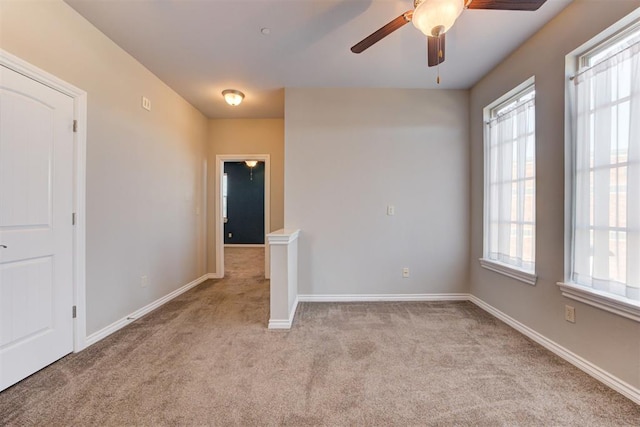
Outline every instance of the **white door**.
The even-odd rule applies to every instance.
[[[73,99],[61,93],[0,65],[0,391],[73,351],[73,324],[72,315],[73,293],[73,239],[72,218],[73,196]]]

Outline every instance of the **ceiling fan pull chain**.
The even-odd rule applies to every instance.
[[[441,38],[442,37],[438,36],[437,43],[437,52],[438,50],[437,59],[437,83],[439,86],[440,82],[440,71],[439,67],[441,60],[442,56],[443,56],[441,48]]]

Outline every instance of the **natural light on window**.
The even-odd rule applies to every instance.
[[[572,109],[574,118],[574,172],[572,194],[573,217],[572,234],[572,267],[570,277],[572,283],[588,288],[600,294],[607,295],[640,307],[640,25],[636,26],[599,45],[579,58],[581,68],[573,80],[574,89]]]
[[[227,173],[223,173],[222,186],[222,204],[223,218],[225,222],[228,216],[227,214],[227,210],[228,188],[228,177]]]
[[[535,88],[531,84],[494,106],[488,107],[489,117],[485,124],[485,200],[484,257],[481,261],[483,266],[531,284],[535,283]]]

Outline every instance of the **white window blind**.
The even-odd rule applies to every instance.
[[[485,195],[486,201],[485,242],[484,259],[508,265],[530,273],[535,273],[535,92],[532,85],[507,101],[491,110],[490,119],[486,125],[488,150],[485,151],[486,159]]]
[[[582,58],[582,64],[588,66],[575,77],[574,111],[575,115],[572,250],[572,267],[571,280],[575,283],[606,293],[640,302],[640,32],[636,29],[615,44],[609,43],[601,49]]]

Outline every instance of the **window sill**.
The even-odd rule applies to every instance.
[[[565,282],[558,282],[557,285],[562,289],[562,295],[568,298],[579,301],[584,303],[638,322],[640,322],[640,303],[626,298],[608,294],[587,287]]]
[[[520,281],[533,286],[537,280],[537,276],[533,273],[528,272],[509,265],[490,260],[483,258],[479,258],[480,265],[484,268],[501,274]]]

